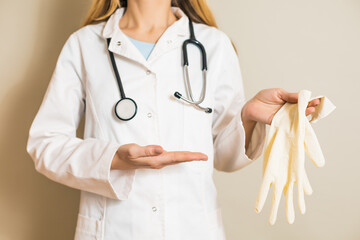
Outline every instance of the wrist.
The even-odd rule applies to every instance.
[[[241,111],[241,116],[242,122],[245,132],[245,152],[247,152],[248,146],[249,146],[251,137],[256,124],[256,121],[252,119],[251,109],[249,104],[247,101],[243,107]]]
[[[241,111],[241,116],[242,122],[247,124],[248,125],[255,125],[256,121],[254,119],[252,115],[251,105],[249,105],[249,102],[252,100],[248,100],[250,101],[246,102]]]
[[[119,148],[114,155],[112,160],[110,169],[112,170],[115,169],[119,169],[119,165],[118,167],[120,160],[119,152]]]

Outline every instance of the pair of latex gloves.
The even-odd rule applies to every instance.
[[[263,177],[261,186],[256,201],[255,211],[259,213],[262,210],[271,186],[273,190],[272,203],[269,222],[272,226],[276,221],[278,209],[282,193],[285,195],[285,210],[288,223],[292,224],[295,218],[294,209],[294,185],[296,182],[297,188],[298,207],[303,215],[305,212],[305,207],[304,194],[311,195],[313,191],[305,170],[305,151],[312,162],[318,167],[323,167],[325,163],[325,159],[314,131],[310,123],[314,123],[330,114],[336,108],[327,97],[321,96],[310,98],[311,92],[307,90],[300,90],[298,97],[298,103],[285,103],[274,116],[270,128],[265,144],[263,160]],[[315,107],[316,111],[310,115],[313,117],[309,120],[305,113],[308,104],[312,99],[320,98],[320,104]]]

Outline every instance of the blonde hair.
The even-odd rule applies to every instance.
[[[214,17],[208,5],[205,0],[172,0],[171,3],[172,6],[179,7],[192,21],[197,23],[201,23],[218,28]],[[82,25],[83,26],[100,22],[105,21],[109,18],[116,9],[122,7],[127,7],[127,0],[93,0],[91,7]],[[232,44],[237,54],[237,51],[233,42]]]

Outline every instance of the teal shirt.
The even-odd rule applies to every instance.
[[[150,43],[137,40],[132,38],[128,36],[127,36],[131,41],[138,49],[142,54],[145,58],[145,59],[149,59],[148,58],[153,49],[155,45],[155,43]]]

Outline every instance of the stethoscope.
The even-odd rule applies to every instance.
[[[204,47],[195,37],[192,21],[189,19],[190,38],[184,41],[182,46],[183,60],[183,68],[185,81],[185,87],[187,94],[190,98],[186,98],[179,93],[180,92],[175,92],[174,95],[176,99],[180,99],[207,113],[211,113],[212,109],[208,107],[201,107],[200,105],[204,100],[206,92],[206,77],[207,67],[206,52]],[[188,44],[192,44],[198,47],[201,53],[202,63],[202,69],[203,81],[202,88],[200,96],[198,100],[194,100],[189,78],[188,68],[189,64],[188,60],[187,47]],[[115,114],[120,120],[127,121],[132,119],[136,115],[137,111],[137,104],[132,98],[126,97],[121,80],[120,75],[118,71],[113,53],[109,50],[110,59],[118,85],[120,92],[120,100],[118,100],[114,108]],[[109,48],[111,38],[107,38],[107,43]]]

